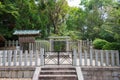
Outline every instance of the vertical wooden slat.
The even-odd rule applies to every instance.
[[[100,50],[101,58],[101,66],[103,66],[104,62],[103,54],[103,50]]]
[[[98,66],[98,50],[95,50],[95,65]]]
[[[15,45],[14,46],[15,42],[13,39],[12,44],[13,48]]]
[[[106,66],[109,66],[109,59],[108,50],[105,50],[106,54]]]
[[[5,41],[5,46],[6,48],[8,43],[7,42],[9,41]]]
[[[85,61],[84,59],[85,63],[85,66],[87,66],[87,51],[86,50],[84,51],[85,57]]]
[[[9,50],[8,53],[8,66],[11,66],[11,62],[12,54],[12,50]]]
[[[3,53],[4,52],[0,53],[0,66],[2,66],[2,59],[3,55],[2,57]]]
[[[80,66],[82,66],[82,51],[80,51],[80,60],[79,63],[80,61]]]
[[[30,66],[32,66],[33,58],[33,50],[30,50]]]
[[[40,65],[43,66],[44,64],[44,49],[42,47],[40,50]]]
[[[24,51],[20,50],[19,55],[20,55],[19,58],[19,66],[22,66],[22,64],[23,52]]]
[[[92,63],[93,59],[93,50],[91,46],[90,49],[90,64],[92,67],[93,63],[93,61]]]
[[[6,62],[7,54],[7,50],[4,50],[3,55],[3,66],[6,66]]]
[[[82,65],[82,43],[80,39],[80,46],[79,44],[80,48],[80,52],[79,57],[80,55],[79,63],[81,67]]]
[[[76,49],[74,49],[73,54],[73,65],[76,66],[77,64],[77,53]]]
[[[11,41],[9,39],[8,43],[8,47],[12,46],[11,45]]]
[[[17,64],[17,50],[14,50],[14,63],[13,63],[15,67]]]
[[[30,44],[33,44],[31,45],[32,47],[32,51],[34,47],[33,43]]]
[[[36,50],[35,61],[35,65],[38,66],[38,50]]]
[[[24,66],[27,66],[28,60],[28,51],[26,49],[25,53],[24,62]]]
[[[111,50],[111,62],[113,67],[115,65],[114,60],[115,62],[114,56],[114,52],[115,51]]]
[[[17,47],[19,43],[18,44],[18,40],[16,40],[15,43],[16,45],[15,46]]]
[[[120,60],[119,56],[119,52],[120,51],[116,50],[116,62],[117,66],[120,66],[120,61],[118,60]]]
[[[35,50],[37,50],[37,43],[35,41]]]
[[[31,50],[30,47],[30,42],[29,45],[29,52]]]

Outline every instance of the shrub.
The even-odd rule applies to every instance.
[[[105,44],[110,42],[107,41],[102,39],[97,39],[99,38],[95,39],[93,42],[93,45],[95,49],[102,49]]]
[[[114,42],[112,43],[105,43],[107,44],[103,46],[103,49],[106,50],[119,50],[120,52],[120,43]]]
[[[112,43],[106,43],[103,47],[102,49],[105,50],[112,50]]]

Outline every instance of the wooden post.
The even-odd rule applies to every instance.
[[[36,50],[35,61],[35,65],[38,66],[38,59],[39,55],[38,54],[38,50]]]
[[[69,42],[67,38],[66,41],[66,51],[69,51]]]
[[[95,62],[96,64],[94,65],[98,66],[98,50],[95,50],[95,55],[96,59],[95,57]]]
[[[50,49],[49,47],[50,51],[52,51],[52,47],[53,43],[51,42],[53,42],[51,38],[49,42],[50,42]]]
[[[75,48],[74,47],[73,56],[73,65],[76,66],[77,64],[77,52]]]
[[[2,66],[2,59],[3,55],[2,57],[3,53],[4,52],[0,53],[0,66]]]
[[[8,47],[12,46],[11,45],[11,41],[9,39],[8,43]]]
[[[17,47],[19,43],[17,39],[16,41],[16,45],[15,46]]]
[[[17,50],[14,50],[14,66],[18,65],[17,64]]]
[[[9,52],[8,55],[8,66],[11,66],[11,62],[12,54],[12,50],[7,51]]]
[[[24,59],[24,66],[27,66],[28,60],[28,51],[26,49]]]
[[[22,64],[23,52],[21,49],[19,55],[20,55],[19,58],[19,66],[22,66]]]
[[[15,42],[13,39],[12,44],[13,48],[15,45],[14,46]]]
[[[93,50],[91,45],[90,47],[90,63],[91,67],[93,64],[92,59],[93,61]]]
[[[2,59],[3,63],[3,66],[6,66],[6,62],[7,54],[7,50],[4,50],[3,55],[3,61]]]
[[[30,66],[32,66],[33,58],[33,50],[30,50]]]
[[[109,66],[109,59],[108,50],[104,51],[106,52],[106,65]]]
[[[40,52],[41,56],[40,57],[41,66],[44,66],[44,49],[42,48],[41,47]]]
[[[114,54],[115,54],[113,50],[111,50],[111,62],[113,67],[115,65],[114,60],[115,62],[114,58]]]
[[[116,58],[117,66],[120,66],[120,62],[119,59],[120,61],[119,54],[118,50],[116,50],[116,51]]]
[[[80,52],[79,55],[80,53],[79,57],[80,55],[79,63],[81,67],[82,65],[82,41],[80,39],[80,46],[79,44],[80,48]]]
[[[29,43],[29,52],[31,49],[31,43]]]
[[[5,41],[5,48],[6,48],[8,43],[7,42],[9,41]]]
[[[101,56],[101,66],[103,66],[104,61],[103,54],[103,50],[100,50]]]
[[[87,52],[88,51],[84,50],[85,58],[84,62],[85,60],[85,66],[87,66]]]
[[[34,50],[34,44],[32,43],[31,42],[32,50]]]

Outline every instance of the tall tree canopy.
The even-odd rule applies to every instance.
[[[85,39],[90,38],[88,39],[102,38],[112,42],[115,41],[119,42],[120,40],[120,17],[119,19],[120,13],[120,3],[115,0],[81,0],[80,7],[72,7],[68,6],[68,4],[66,0],[0,0],[0,34],[2,34],[7,37],[11,37],[14,30],[19,29],[23,30],[26,29],[34,29],[41,30],[42,35],[42,39],[54,34],[57,35],[67,36],[66,35],[70,36],[74,39]]]

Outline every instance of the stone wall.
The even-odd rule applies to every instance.
[[[10,68],[4,67],[1,68],[0,66],[0,78],[32,78],[35,70],[35,68],[31,67],[10,67],[12,68],[8,67]]]
[[[84,80],[120,80],[120,67],[83,67],[82,68],[81,67],[82,71],[84,77]]]

